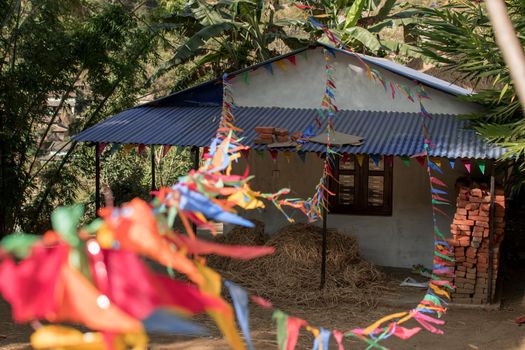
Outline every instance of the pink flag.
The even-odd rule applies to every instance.
[[[343,333],[337,330],[333,330],[333,334],[334,338],[336,341],[338,345],[338,350],[344,350],[344,347],[342,343],[343,337]]]
[[[469,173],[471,172],[471,165],[470,160],[462,160],[462,162]]]
[[[430,177],[431,182],[435,184],[440,186],[447,187],[447,185],[437,178],[435,177]]]
[[[287,339],[286,350],[294,350],[297,343],[298,336],[299,334],[300,328],[307,325],[307,323],[305,320],[289,316],[287,320]]]

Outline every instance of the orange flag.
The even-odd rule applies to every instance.
[[[49,315],[48,320],[52,322],[62,322],[60,321],[72,322],[81,324],[91,329],[113,333],[125,333],[140,332],[143,330],[142,323],[134,318],[125,313],[119,308],[111,303],[107,297],[99,292],[81,273],[65,264],[60,273],[60,279],[59,286],[55,295],[59,303],[56,315]]]
[[[119,214],[114,217],[111,212],[104,213],[105,219],[109,228],[113,232],[115,240],[118,240],[122,249],[132,251],[150,258],[168,267],[170,267],[188,276],[194,283],[199,284],[203,282],[202,277],[198,270],[191,260],[182,253],[172,244],[159,233],[156,219],[150,206],[144,201],[136,197],[135,199],[121,207]]]

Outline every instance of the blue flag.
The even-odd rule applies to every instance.
[[[241,329],[243,333],[249,350],[253,350],[253,345],[250,332],[249,321],[248,296],[245,290],[234,283],[230,281],[226,280],[224,284],[228,289],[232,299],[238,322]]]

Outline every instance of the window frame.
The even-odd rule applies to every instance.
[[[329,197],[329,205],[330,213],[334,214],[355,215],[388,216],[392,216],[393,200],[393,156],[383,156],[384,170],[369,170],[369,166],[370,156],[364,155],[361,167],[354,154],[348,155],[353,158],[354,164],[354,170],[348,170],[340,169],[340,161],[342,156],[335,157],[335,165],[332,169],[333,177],[337,180],[331,179],[330,184],[330,191],[336,195]],[[369,176],[383,176],[383,206],[372,206],[368,205],[368,192]],[[339,185],[339,175],[354,175],[354,199],[353,204],[347,205],[339,204],[339,198],[340,194]]]

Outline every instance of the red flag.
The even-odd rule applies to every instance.
[[[175,243],[181,248],[187,249],[189,254],[204,255],[213,254],[246,260],[262,256],[271,254],[275,252],[275,248],[267,246],[253,246],[231,245],[220,244],[198,239],[192,239],[186,236],[180,235],[175,235]]]
[[[172,307],[186,314],[196,314],[211,310],[220,311],[227,308],[227,304],[220,298],[205,294],[195,286],[151,271],[136,254],[122,250],[100,250],[94,254],[90,254],[91,271],[98,288],[115,304],[130,315],[141,320],[146,318],[156,309],[160,307]],[[101,270],[101,266],[105,266],[105,271]]]
[[[272,159],[275,163],[277,161],[278,153],[278,151],[276,150],[272,150],[270,151]]]
[[[67,245],[63,244],[52,247],[47,247],[39,244],[34,247],[30,256],[17,265],[10,259],[5,260],[0,266],[0,291],[4,298],[11,304],[13,319],[17,322],[28,322],[37,319],[46,319],[48,315],[56,313],[58,300],[55,298],[58,281],[60,276],[59,272],[61,268],[67,261],[69,249]]]
[[[170,145],[164,145],[163,148],[162,155],[164,158],[169,151],[172,146]]]
[[[419,157],[416,157],[417,162],[419,163],[422,168],[425,168],[426,157],[421,156],[417,156]]]
[[[98,143],[97,148],[97,153],[98,155],[102,154],[102,153],[104,150],[107,144],[105,143]]]
[[[290,62],[294,65],[296,65],[296,56],[294,55],[290,56],[287,57],[287,58],[289,62]]]

